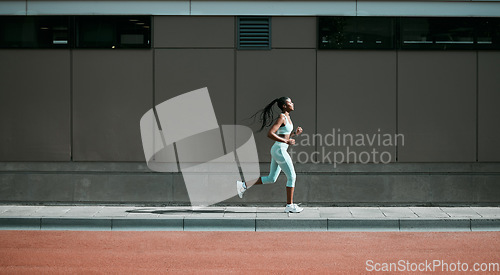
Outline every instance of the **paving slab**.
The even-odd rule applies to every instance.
[[[379,207],[349,207],[349,210],[354,218],[368,218],[366,217],[375,218],[385,218],[385,216]]]
[[[128,213],[125,217],[125,218],[132,219],[158,219],[160,215],[161,214],[151,213]],[[183,216],[181,216],[177,218],[183,218]]]
[[[408,207],[380,207],[380,209],[384,215],[385,217],[392,218],[418,218],[418,216]]]
[[[66,213],[70,211],[71,207],[69,206],[45,206],[40,208],[34,213],[38,216],[45,217],[60,217],[65,216]]]
[[[62,215],[64,217],[93,217],[105,207],[103,206],[87,206],[83,207],[71,207],[70,210]]]
[[[256,212],[259,213],[284,213],[285,207],[257,207]]]
[[[1,214],[1,216],[18,217],[27,217],[35,215],[35,214],[38,210],[42,208],[42,206],[18,206],[14,207],[11,207],[6,211]]]
[[[318,208],[309,207],[305,207],[303,211],[299,213],[287,213],[288,218],[301,219],[322,219],[321,215],[320,217],[320,212]]]
[[[227,218],[256,218],[257,207],[226,207],[224,213],[224,217]]]
[[[206,218],[204,219],[217,218],[222,218],[224,217],[225,209],[224,207],[204,207],[200,208],[196,207],[194,208],[185,212],[190,213],[184,217],[187,219],[192,218],[199,219],[201,219]]]
[[[285,207],[258,207],[257,210],[256,215],[257,213],[257,218],[277,219],[282,218],[282,219],[287,218],[290,216],[288,214],[284,212]]]
[[[471,207],[473,210],[483,217],[488,217],[492,218],[496,217],[500,217],[500,208],[498,207]]]
[[[192,212],[193,213],[218,213],[222,212],[223,213],[225,211],[226,207],[193,207],[185,210]]]
[[[187,216],[192,214],[192,210],[189,208],[164,207],[147,207],[145,208],[142,207],[138,208],[132,208],[125,211],[128,213],[127,217],[134,217],[136,213],[137,214],[141,214],[147,216],[147,215],[159,218],[170,217],[175,217],[179,218]]]
[[[451,217],[454,218],[462,217],[465,218],[477,218],[482,217],[476,211],[469,207],[463,207],[459,208],[455,207],[441,207],[441,210]]]
[[[2,205],[0,205],[0,217],[1,215],[1,214],[7,211],[11,208],[12,208],[12,206]]]
[[[251,207],[225,207],[224,210],[225,212],[234,213],[256,213],[258,208],[259,207],[255,207],[249,206]]]
[[[438,207],[409,207],[418,217],[425,218],[450,218],[450,216],[441,209]]]
[[[320,217],[325,218],[353,218],[352,214],[349,209],[349,207],[319,207]]]
[[[94,214],[94,217],[98,218],[99,217],[126,217],[129,213],[126,211],[130,209],[126,207],[104,207],[98,212]]]

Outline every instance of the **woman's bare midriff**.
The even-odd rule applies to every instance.
[[[278,136],[284,138],[285,139],[289,139],[289,136],[291,135],[287,134],[277,134]]]

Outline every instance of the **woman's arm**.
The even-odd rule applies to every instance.
[[[303,131],[303,129],[301,127],[297,127],[296,131],[291,133],[290,136],[290,138],[294,136],[296,136],[300,135]]]
[[[287,139],[279,136],[275,133],[280,127],[283,123],[284,123],[285,119],[283,115],[280,115],[276,121],[272,126],[268,132],[267,136],[273,140],[281,142],[290,144],[294,144],[294,140],[292,139]]]

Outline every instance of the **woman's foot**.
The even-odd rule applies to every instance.
[[[303,211],[303,208],[299,206],[296,204],[287,204],[285,208],[285,212],[288,213],[290,212],[295,213],[299,213]]]
[[[242,198],[244,193],[247,189],[245,182],[239,181],[237,181],[237,192],[239,197]]]

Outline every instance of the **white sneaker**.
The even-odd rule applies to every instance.
[[[237,181],[237,192],[239,197],[242,198],[244,193],[247,189],[245,183],[241,181]]]
[[[290,212],[295,213],[299,213],[303,211],[303,208],[299,206],[296,204],[287,204],[287,206],[285,208],[285,212],[288,213]]]

